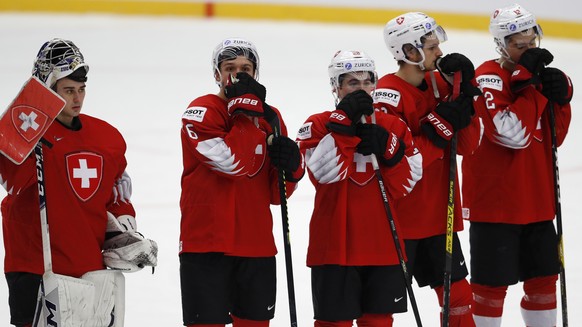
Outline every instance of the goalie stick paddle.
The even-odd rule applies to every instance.
[[[444,273],[443,292],[442,327],[449,327],[450,303],[451,280],[452,268],[454,221],[454,205],[457,168],[456,153],[457,155],[457,134],[455,131],[450,142],[450,156],[447,212],[446,228],[445,247],[445,262]],[[461,71],[454,72],[453,83],[453,93],[450,101],[453,101],[460,95]]]
[[[63,108],[65,104],[64,100],[53,91],[33,76],[25,83],[19,93],[0,118],[0,152],[13,162],[19,165],[27,158],[46,131]]]
[[[392,238],[394,242],[399,262],[403,272],[404,280],[416,321],[417,327],[422,327],[422,324],[416,300],[413,292],[411,276],[408,271],[404,257],[403,250],[401,246],[393,215],[391,210],[386,189],[384,185],[384,180],[380,170],[378,161],[376,155],[372,153],[370,156],[375,175],[378,183],[386,214],[390,227]],[[372,123],[375,123],[375,113],[372,113]],[[362,123],[366,123],[366,118],[362,115],[361,120]]]
[[[283,234],[286,269],[287,284],[289,305],[290,321],[290,327],[298,327],[297,318],[294,285],[291,250],[289,224],[287,205],[285,173],[282,169],[278,169],[278,181],[281,206],[282,228]],[[277,114],[273,112],[273,117],[267,121],[272,128],[274,137],[278,137],[280,134],[280,121]]]
[[[563,234],[560,191],[559,174],[557,151],[557,142],[555,116],[554,109],[554,105],[550,100],[548,103],[549,117],[551,132],[552,161],[553,165],[554,189],[554,197],[556,212],[556,222],[558,241],[558,249],[560,264],[560,270],[559,274],[560,284],[561,303],[562,313],[562,327],[568,327],[567,297],[566,286],[565,263],[564,255]]]

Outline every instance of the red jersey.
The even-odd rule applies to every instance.
[[[371,265],[394,265],[399,263],[381,192],[371,162],[371,156],[365,156],[356,152],[356,146],[360,142],[360,138],[329,131],[326,127],[331,112],[327,111],[309,117],[299,131],[297,139],[306,161],[310,178],[316,190],[314,209],[310,223],[310,233],[307,260],[307,266],[330,264],[354,266]],[[391,168],[380,163],[380,168],[391,205],[393,198],[398,198],[407,195],[422,175],[422,158],[414,144],[410,132],[404,123],[396,117],[376,112],[377,124],[394,133],[405,142],[405,155],[399,163]],[[395,223],[398,229],[397,215],[393,212]]]
[[[101,254],[107,223],[107,210],[117,216],[124,214],[135,216],[134,208],[130,203],[116,200],[113,190],[116,181],[122,176],[127,164],[125,158],[126,144],[119,131],[104,121],[85,115],[80,115],[77,121],[81,123],[81,128],[69,129],[56,120],[42,137],[53,146],[43,146],[43,158],[48,222],[50,227],[50,235],[53,269],[55,273],[78,277],[87,272],[105,268]],[[5,272],[26,272],[42,274],[44,270],[37,181],[36,159],[33,153],[20,165],[16,165],[3,156],[0,156],[0,178],[8,193],[2,202],[3,230],[4,244],[6,252],[5,263]]]
[[[402,234],[404,239],[421,239],[446,233],[450,164],[450,147],[443,149],[434,145],[421,130],[421,120],[431,112],[435,110],[439,102],[445,101],[452,91],[451,86],[443,80],[439,73],[434,74],[439,97],[435,96],[435,92],[430,73],[426,73],[425,78],[421,86],[417,87],[410,84],[394,74],[389,74],[379,79],[375,95],[375,107],[379,110],[396,115],[406,122],[410,129],[415,143],[422,154],[423,176],[410,195],[395,202],[395,210],[400,219]],[[462,155],[470,154],[478,147],[481,136],[481,124],[476,114],[470,125],[457,133],[457,154]],[[455,186],[455,210],[454,231],[459,231],[463,229],[463,223],[461,213],[460,190],[457,182]]]
[[[534,86],[530,86],[516,94],[512,93],[510,83],[512,72],[504,69],[494,60],[483,63],[476,71],[476,80],[483,92],[485,101],[475,106],[485,122],[485,137],[481,145],[473,156],[465,157],[462,164],[463,174],[463,200],[464,214],[470,221],[500,223],[523,224],[552,220],[555,214],[551,138],[551,133],[547,107],[548,101]],[[571,109],[569,104],[562,106],[554,104],[557,140],[559,146],[563,141],[567,133],[571,118]]]
[[[273,256],[277,253],[272,232],[273,223],[270,208],[270,204],[280,204],[277,169],[271,165],[266,146],[266,136],[272,133],[272,129],[264,119],[258,119],[256,124],[245,115],[230,116],[227,110],[227,102],[216,95],[210,94],[195,99],[182,116],[181,136],[184,168],[181,180],[182,193],[180,202],[181,214],[180,252],[220,252],[231,256],[254,257],[264,257]],[[286,188],[289,196],[295,188],[296,183],[287,182]],[[304,170],[302,165],[292,176],[300,178]],[[287,130],[281,119],[282,135],[286,135]]]

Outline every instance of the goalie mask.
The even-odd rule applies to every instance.
[[[258,81],[259,75],[259,68],[260,62],[257,50],[253,43],[247,40],[240,38],[227,38],[218,45],[213,52],[212,61],[213,72],[215,76],[220,76],[220,67],[221,63],[227,60],[232,60],[239,56],[243,56],[252,62],[254,70],[254,79]],[[220,79],[216,82],[220,85]]]
[[[438,25],[434,19],[423,13],[419,12],[410,12],[397,17],[389,21],[384,28],[384,40],[389,50],[397,61],[403,61],[410,64],[419,65],[423,69],[423,63],[425,59],[425,55],[422,49],[425,40],[435,38],[441,43],[446,41],[447,37],[446,33],[442,27]],[[412,62],[406,56],[404,47],[408,44],[419,50],[422,58],[421,62]]]
[[[49,87],[53,87],[59,79],[67,77],[80,82],[85,82],[87,79],[86,75],[89,69],[88,65],[84,62],[84,58],[78,47],[72,41],[56,38],[45,43],[40,49],[35,60],[32,75],[37,77]]]
[[[333,57],[328,67],[328,72],[331,88],[337,103],[337,94],[339,89],[346,74],[349,74],[361,81],[368,79],[373,83],[373,88],[375,88],[377,81],[377,74],[375,70],[375,61],[363,51],[353,51],[339,50]]]
[[[507,43],[509,36],[519,33],[526,35],[535,35],[537,39],[537,46],[538,46],[543,35],[541,27],[537,24],[536,17],[518,4],[513,4],[513,5],[497,9],[493,13],[490,19],[489,31],[493,35],[497,52],[505,57],[509,57],[506,49],[508,45]]]

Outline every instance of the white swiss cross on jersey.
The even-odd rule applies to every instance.
[[[352,181],[359,185],[365,185],[373,179],[374,175],[374,170],[372,166],[371,155],[365,156],[359,153],[354,153],[354,161],[356,164],[356,168],[354,173],[349,177]]]
[[[102,156],[94,153],[86,152],[77,153],[66,155],[67,173],[70,185],[77,196],[83,201],[87,201],[95,194],[99,187],[102,179],[103,165],[103,160]]]

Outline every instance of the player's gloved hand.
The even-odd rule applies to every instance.
[[[481,91],[471,83],[475,76],[475,71],[474,66],[470,60],[465,56],[459,53],[452,53],[444,56],[437,61],[437,67],[443,78],[451,85],[453,85],[453,74],[458,71],[461,72],[461,89],[462,93],[468,96],[473,96],[480,95]]]
[[[403,141],[398,138],[396,134],[388,131],[381,126],[374,124],[358,124],[356,128],[356,135],[362,140],[357,146],[356,151],[364,155],[375,154],[379,160],[381,162],[390,167],[394,166],[401,160],[404,155],[405,146]]]
[[[560,105],[565,105],[571,101],[573,94],[573,86],[570,78],[560,70],[556,68],[549,67],[542,70],[540,74],[542,85],[542,94],[549,100],[555,102]]]
[[[103,258],[105,266],[115,270],[120,270],[126,272],[133,272],[138,271],[147,266],[155,267],[157,264],[158,247],[156,242],[152,240],[144,238],[139,232],[125,232],[111,238],[105,240],[103,247]]]
[[[130,202],[132,191],[132,184],[131,179],[128,173],[125,170],[122,175],[115,183],[113,187],[113,191],[114,203],[121,202],[126,203]]]
[[[260,100],[264,102],[266,98],[266,88],[247,73],[243,72],[238,72],[235,77],[231,75],[227,82],[227,86],[225,88],[225,94],[229,99],[234,97],[238,97],[247,94],[251,94],[256,96]]]
[[[328,122],[326,126],[332,131],[344,134],[351,135],[355,135],[355,124],[359,122],[360,118],[364,115],[369,115],[373,113],[373,99],[365,90],[358,90],[347,95],[337,104],[336,109],[331,114]]]
[[[231,75],[225,87],[225,94],[228,99],[230,99],[228,103],[228,111],[230,115],[244,114],[251,116],[259,117],[264,115],[264,110],[263,108],[266,95],[266,88],[248,74],[240,71],[235,77]]]
[[[544,67],[550,64],[553,60],[553,56],[547,49],[541,48],[530,48],[523,53],[519,59],[518,64],[522,66],[528,70],[531,74],[535,75],[539,74]]]
[[[106,231],[105,240],[103,246],[103,259],[106,266],[112,269],[121,270],[127,272],[132,272],[140,270],[145,266],[150,266],[155,267],[157,264],[157,256],[158,248],[156,242],[152,240],[146,239],[139,233],[136,230],[137,225],[134,217],[129,215],[122,215],[115,217],[111,212],[107,212],[108,221]]]
[[[553,61],[553,56],[547,49],[539,48],[530,48],[523,53],[520,58],[517,66],[511,77],[511,90],[515,93],[519,92],[529,86],[532,85],[536,87],[541,84],[541,80],[539,74],[544,67]]]
[[[437,146],[444,149],[452,138],[454,133],[470,125],[473,116],[475,112],[473,106],[473,102],[472,97],[462,95],[452,102],[442,102],[438,104],[437,108],[423,119],[421,127],[423,131],[432,142]]]
[[[268,154],[273,165],[280,169],[284,170],[286,172],[295,172],[299,167],[301,159],[301,155],[298,147],[295,141],[285,136],[276,136],[271,135],[268,137],[267,146]]]

